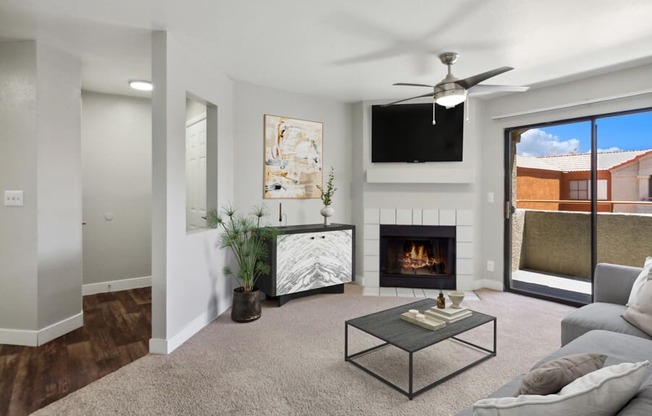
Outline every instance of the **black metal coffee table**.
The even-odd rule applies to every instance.
[[[374,377],[407,396],[411,400],[416,396],[444,382],[462,372],[496,355],[496,341],[497,319],[488,315],[473,311],[472,316],[447,325],[443,328],[432,331],[402,320],[399,315],[411,309],[422,311],[436,306],[436,299],[425,299],[419,301],[349,320],[345,321],[345,359]],[[461,368],[416,391],[413,390],[413,357],[414,353],[443,341],[452,339],[487,353],[480,358]],[[389,345],[394,346],[408,353],[409,357],[408,391],[402,388],[357,362],[354,359]],[[349,355],[348,348],[348,335],[349,325],[383,341],[380,345]],[[465,332],[493,321],[493,349],[488,349],[456,337]]]

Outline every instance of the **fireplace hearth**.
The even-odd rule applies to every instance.
[[[398,287],[444,289],[456,289],[456,258],[455,251],[456,227],[452,226],[391,225],[380,225],[380,287]]]

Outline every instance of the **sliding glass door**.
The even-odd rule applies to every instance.
[[[588,303],[592,300],[592,273],[598,261],[641,266],[646,255],[652,255],[652,227],[652,212],[649,189],[652,172],[652,111],[597,117],[511,129],[506,134],[506,254],[506,287],[510,290],[577,304]]]
[[[652,255],[652,149],[652,112],[642,112],[598,118],[597,125],[598,173],[602,167],[608,170],[607,198],[597,200],[598,210],[596,229],[597,239],[596,261],[622,264],[641,267],[646,257]]]

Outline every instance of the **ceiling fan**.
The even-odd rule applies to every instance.
[[[433,97],[435,103],[447,108],[451,108],[465,101],[468,94],[477,95],[484,93],[495,92],[520,92],[525,91],[530,87],[520,86],[494,85],[477,85],[481,82],[498,75],[513,69],[512,67],[505,66],[488,71],[463,79],[459,79],[454,76],[451,71],[451,67],[457,60],[459,56],[456,52],[445,52],[439,55],[440,61],[448,67],[448,72],[445,78],[435,85],[420,84],[412,83],[395,83],[394,86],[407,86],[428,87],[434,90],[428,93],[392,102],[385,105],[392,105],[418,98],[429,97]]]

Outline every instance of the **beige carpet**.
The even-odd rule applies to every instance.
[[[264,302],[262,319],[248,324],[237,324],[231,321],[228,311],[169,356],[149,355],[38,411],[36,415],[367,415],[450,415],[484,397],[514,376],[525,371],[538,360],[559,347],[560,320],[573,308],[566,306],[507,293],[484,290],[475,291],[481,300],[465,302],[467,307],[498,317],[498,355],[410,401],[405,397],[344,360],[344,320],[414,301],[408,298],[362,296],[361,287],[349,285],[345,294],[321,295],[292,300],[280,308],[271,302]],[[415,383],[417,387],[448,371],[450,367],[474,358],[473,351],[449,341],[415,354]],[[407,383],[407,355],[393,348],[384,348],[376,354],[363,357],[366,363],[399,383]],[[350,330],[351,350],[372,345],[369,337],[356,330]],[[492,335],[489,327],[472,335],[474,340],[490,344]]]

